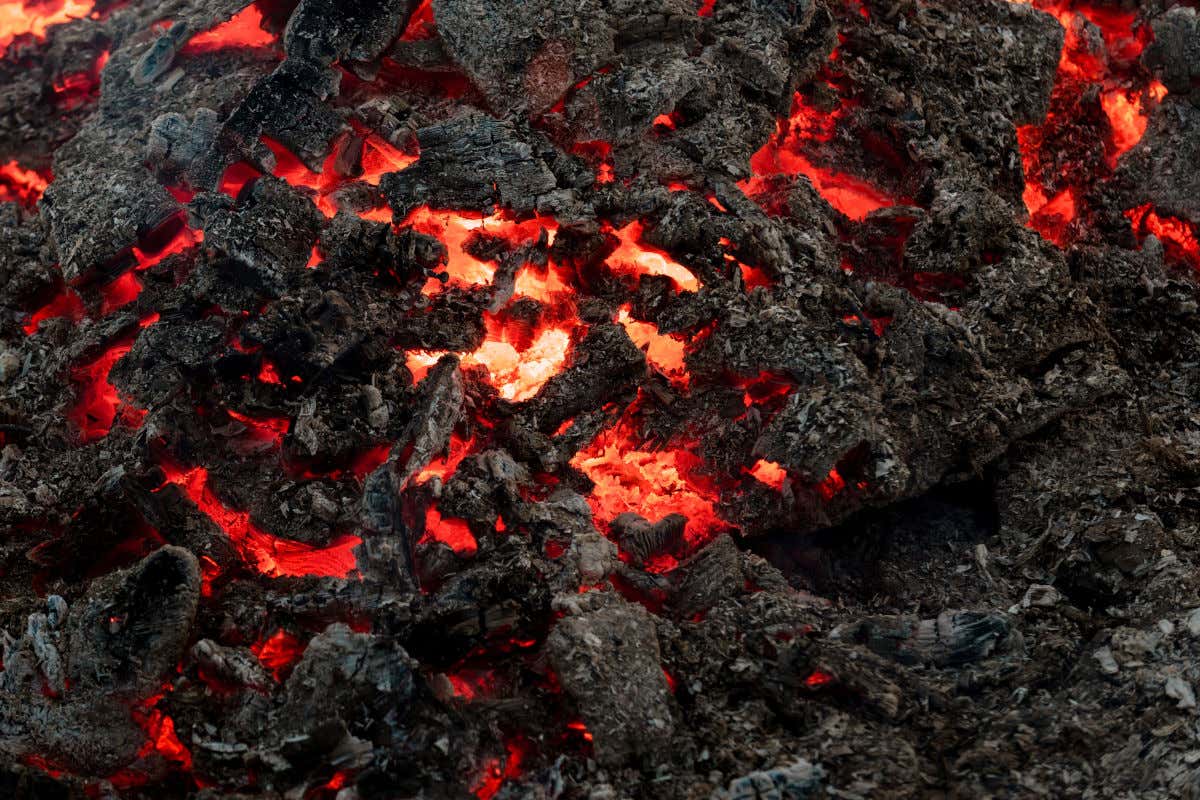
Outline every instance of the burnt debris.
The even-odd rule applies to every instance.
[[[1200,13],[1186,0],[681,0],[621,1],[46,0],[0,6],[0,792],[9,797],[518,798],[1182,797],[1195,793],[1200,520],[1200,221],[1195,164],[1200,153]]]

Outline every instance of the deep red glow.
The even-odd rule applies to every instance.
[[[49,183],[49,178],[36,171],[24,169],[15,160],[0,164],[0,202],[16,202],[31,208],[37,204]]]
[[[179,486],[194,504],[218,526],[238,549],[246,563],[260,573],[271,577],[311,575],[334,577],[348,577],[357,568],[353,549],[362,541],[358,536],[340,535],[327,547],[319,547],[300,542],[280,538],[261,530],[251,522],[249,513],[231,510],[224,505],[209,486],[207,470],[200,466],[186,471],[164,463],[163,468],[169,482]]]
[[[436,27],[431,0],[420,0],[420,2],[410,17],[401,36],[401,41],[416,41],[430,39],[436,36]]]
[[[2,56],[17,37],[30,36],[38,40],[44,40],[49,27],[82,18],[87,17],[92,11],[94,3],[87,0],[7,0],[0,4],[0,56]]]
[[[697,12],[700,17],[708,17],[713,15],[714,9],[716,4],[716,0],[701,0],[701,4]]]
[[[291,422],[289,418],[257,418],[248,416],[232,410],[226,410],[226,414],[234,421],[245,427],[245,436],[249,441],[249,450],[254,451],[265,448],[274,449],[279,449],[283,439],[289,431]]]
[[[134,301],[139,295],[142,289],[142,285],[136,275],[134,270],[129,270],[99,289],[102,296],[101,315],[106,315]]]
[[[269,637],[258,641],[251,645],[250,649],[263,665],[271,671],[277,681],[282,681],[290,671],[292,666],[300,659],[306,647],[297,637],[282,629],[278,629]]]
[[[831,470],[827,477],[817,486],[817,491],[825,502],[829,502],[834,497],[845,489],[846,485],[845,481],[836,468]]]
[[[183,54],[198,54],[226,48],[253,48],[270,47],[276,44],[276,36],[262,28],[263,15],[256,5],[251,4],[227,21],[216,26],[191,38],[183,49]]]
[[[72,371],[71,380],[76,389],[76,402],[66,415],[78,432],[80,441],[84,444],[94,442],[107,436],[114,424],[119,421],[128,427],[137,428],[141,423],[146,411],[136,407],[131,401],[123,397],[107,380],[114,365],[132,349],[132,338],[125,338],[113,344],[95,360]]]
[[[478,550],[477,542],[466,522],[460,519],[443,517],[433,505],[426,509],[425,532],[419,543],[439,542],[449,547],[458,555],[462,557],[472,557]]]
[[[74,323],[82,320],[85,314],[85,310],[82,300],[76,292],[68,286],[63,285],[51,301],[34,312],[23,328],[27,335],[32,335],[36,333],[40,324],[43,320],[66,317]]]
[[[493,760],[486,765],[485,772],[476,785],[473,791],[478,800],[491,800],[499,790],[505,781],[520,777],[521,771],[520,766],[529,748],[528,743],[522,738],[513,738],[506,742],[506,756],[502,759]]]
[[[835,680],[834,676],[819,669],[814,671],[805,678],[804,682],[807,687],[811,689],[818,689],[830,684]]]

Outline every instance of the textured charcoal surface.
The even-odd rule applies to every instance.
[[[1190,797],[1200,792],[1194,729],[1200,669],[1200,200],[1200,17],[1190,1],[942,0],[353,0],[97,0],[85,17],[11,40],[0,59],[0,796],[20,798],[673,798]],[[1118,148],[1122,112],[1146,126]]]

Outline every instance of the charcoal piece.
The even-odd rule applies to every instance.
[[[402,21],[407,19],[416,4],[413,0],[398,3],[385,0],[356,0],[352,2],[335,2],[331,0],[302,0],[290,18],[284,34],[284,46],[289,58],[307,59],[327,66],[344,59],[356,61],[372,61],[383,52],[400,31]]]
[[[226,168],[241,158],[250,158],[262,164],[266,172],[273,171],[274,157],[260,142],[262,135],[268,135],[279,142],[315,172],[320,172],[331,145],[337,135],[347,130],[346,123],[323,101],[337,91],[340,73],[307,60],[288,59],[255,86],[226,121],[213,145],[203,157],[196,160],[189,174],[189,182],[194,186],[208,190],[216,189]]]
[[[560,488],[551,493],[544,501],[536,503],[525,503],[518,507],[516,515],[518,521],[544,537],[572,542],[581,536],[594,534],[591,509],[584,497],[575,492],[565,488]]]
[[[451,433],[463,413],[464,391],[462,376],[457,357],[445,355],[418,386],[418,396],[412,420],[400,439],[393,444],[386,467],[392,472],[397,490],[401,490],[439,453],[448,448]]]
[[[789,764],[771,769],[754,772],[735,779],[724,789],[713,793],[712,800],[801,800],[818,796],[826,773],[819,764],[814,764],[802,757]]]
[[[616,540],[622,551],[631,557],[635,563],[641,563],[655,556],[674,555],[684,543],[683,533],[687,520],[682,514],[671,514],[653,523],[634,512],[624,512],[613,519],[610,525],[610,532]]]
[[[256,656],[246,647],[225,647],[209,639],[201,639],[192,646],[190,653],[198,667],[225,684],[232,686],[242,686],[264,692],[269,692],[273,684],[273,679]]]
[[[555,604],[568,612],[546,639],[546,653],[564,691],[577,706],[592,735],[596,756],[601,764],[617,766],[633,758],[653,758],[665,747],[674,727],[652,619],[645,609],[607,594],[604,603],[588,609],[575,597],[559,597]]]
[[[411,230],[394,233],[391,225],[367,221],[347,212],[339,212],[320,234],[319,250],[329,270],[357,270],[366,273],[382,273],[392,275],[397,282],[404,283],[410,276],[430,272],[445,258],[445,247],[434,238]]]
[[[533,212],[537,207],[539,198],[557,188],[557,180],[535,148],[521,138],[512,124],[477,113],[467,113],[419,130],[420,159],[410,167],[384,176],[379,186],[398,220],[418,206],[427,205],[439,208],[474,209],[488,214],[499,205],[519,214]]]
[[[200,573],[195,556],[179,547],[163,547],[128,569],[113,572],[91,583],[86,594],[69,609],[61,598],[50,597],[45,611],[30,615],[25,633],[15,641],[5,638],[5,669],[0,675],[0,705],[7,724],[0,737],[0,750],[11,757],[48,756],[82,774],[109,774],[134,759],[145,737],[129,715],[129,706],[156,695],[185,652],[199,601]]]
[[[675,587],[672,601],[678,616],[683,619],[689,619],[708,610],[722,600],[743,593],[748,578],[743,568],[743,557],[730,535],[721,535],[683,562],[671,575]]]
[[[1153,71],[1166,88],[1170,95],[1187,97],[1191,94],[1194,103],[1198,96],[1194,94],[1200,75],[1200,16],[1194,8],[1178,5],[1150,21],[1154,39],[1147,45],[1142,56],[1143,63]]]
[[[223,254],[236,264],[236,271],[245,274],[249,282],[264,292],[276,295],[282,293],[299,272],[305,268],[320,232],[322,217],[310,201],[282,180],[265,177],[254,182],[248,192],[244,192],[235,208],[217,207],[204,219],[205,245]]]
[[[642,372],[645,367],[645,356],[620,325],[600,324],[591,327],[586,336],[574,346],[571,365],[547,381],[537,396],[518,407],[518,419],[531,428],[548,433],[581,412],[598,408],[615,397],[621,390],[621,382]]]
[[[602,586],[608,578],[620,565],[617,548],[613,543],[593,530],[584,530],[571,536],[570,545],[560,561],[564,570],[560,573],[559,584],[568,590],[572,587]]]
[[[947,610],[934,619],[918,620],[901,617],[873,617],[858,621],[850,628],[849,635],[875,652],[907,664],[932,664],[942,667],[961,665],[987,657],[1005,641],[1010,632],[1010,622],[1004,614]]]
[[[521,502],[520,486],[530,484],[528,470],[503,451],[489,450],[464,459],[446,484],[439,500],[439,509],[447,515],[475,522],[483,526],[492,526],[502,512]]]
[[[566,4],[541,0],[502,8],[481,0],[437,0],[432,6],[443,46],[483,93],[491,106],[499,112],[538,112],[546,110],[574,84],[612,59],[613,35],[609,21],[613,11],[597,0],[572,0]]]
[[[64,278],[69,282],[84,281],[110,275],[133,262],[127,258],[130,250],[143,237],[165,224],[182,209],[174,199],[143,167],[107,167],[92,165],[78,166],[57,175],[43,197],[41,207],[49,222]]]
[[[1177,217],[1200,224],[1200,174],[1192,167],[1200,157],[1200,109],[1189,103],[1178,101],[1169,96],[1151,115],[1145,135],[1135,147],[1124,155],[1119,165],[1116,180],[1125,207],[1130,208],[1146,203],[1152,204],[1158,214]]]
[[[879,427],[875,424],[878,404],[863,392],[848,385],[834,391],[817,389],[792,395],[783,409],[770,420],[754,447],[755,455],[784,466],[818,483],[846,456],[855,451],[882,441]]]
[[[602,602],[590,598],[601,593],[558,597],[555,605],[569,614],[557,623],[546,640],[546,653],[566,694],[575,702],[592,736],[597,759],[603,764],[617,766],[636,758],[655,758],[667,744],[674,725],[669,703],[669,691],[661,668],[659,648],[652,620],[646,609],[605,593]]]
[[[812,26],[819,20],[818,11],[820,5],[812,0],[801,2],[774,2],[766,3],[738,2],[728,3],[714,15],[712,30],[722,41],[723,46],[710,48],[705,55],[745,85],[744,90],[770,98],[776,107],[785,102],[793,86],[793,64],[806,58],[816,63],[829,51],[823,48],[808,49],[813,37]],[[826,32],[823,43],[828,43],[830,27],[827,21],[820,19]]]
[[[347,725],[378,721],[394,730],[403,725],[418,684],[416,664],[399,644],[387,638],[353,631],[341,623],[330,626],[311,640],[284,687],[284,703],[277,713],[276,722],[280,737],[308,736],[333,716]]]
[[[481,345],[486,335],[485,325],[481,305],[472,298],[465,298],[452,290],[434,298],[429,306],[416,313],[409,314],[398,321],[392,331],[393,338],[397,345],[407,350],[446,350],[454,352],[470,352]]]
[[[199,108],[192,113],[190,119],[180,112],[169,112],[161,115],[152,122],[143,157],[143,163],[164,182],[173,183],[179,181],[190,169],[193,163],[211,147],[218,133],[220,122],[218,115],[213,109]]]

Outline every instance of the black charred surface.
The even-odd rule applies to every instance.
[[[1170,242],[1136,236],[1125,213],[1146,204],[1194,232],[1200,224],[1200,18],[1190,2],[1096,4],[1132,14],[1146,48],[1127,72],[1166,87],[1137,146],[1102,170],[1108,127],[1095,86],[1071,99],[1081,118],[1060,131],[1062,156],[1035,176],[1054,192],[1089,174],[1074,245],[1061,250],[1028,227],[1017,127],[1044,121],[1065,32],[1050,14],[1003,0],[569,0],[432,0],[433,24],[408,35],[416,1],[96,2],[95,14],[13,42],[0,58],[0,158],[54,177],[38,204],[0,202],[0,794],[15,797],[479,798],[1178,797],[1196,793],[1194,720],[1200,659],[1200,291]],[[628,435],[645,451],[690,453],[720,522],[697,541],[684,513],[594,515],[598,491],[576,458],[597,440]],[[783,129],[795,98],[837,125],[804,153],[810,163],[870,182],[895,203],[851,220],[802,174],[755,174],[750,158]],[[467,355],[500,336],[525,348],[543,327],[571,330],[567,361],[531,396],[510,400]],[[622,229],[636,221],[642,238],[696,276],[698,289],[611,268]],[[488,286],[453,283],[446,232],[414,221],[427,209],[479,223],[464,249],[495,273]],[[269,45],[189,48],[190,38],[246,12],[261,16]],[[685,381],[637,345],[617,313],[685,343]],[[521,270],[572,286],[568,300],[521,295]],[[527,242],[505,239],[505,224],[554,222]],[[783,471],[779,488],[750,473],[763,460]],[[1082,21],[1072,34],[1103,48],[1099,27]],[[80,423],[109,409],[112,427]],[[661,490],[646,468],[643,495]]]

